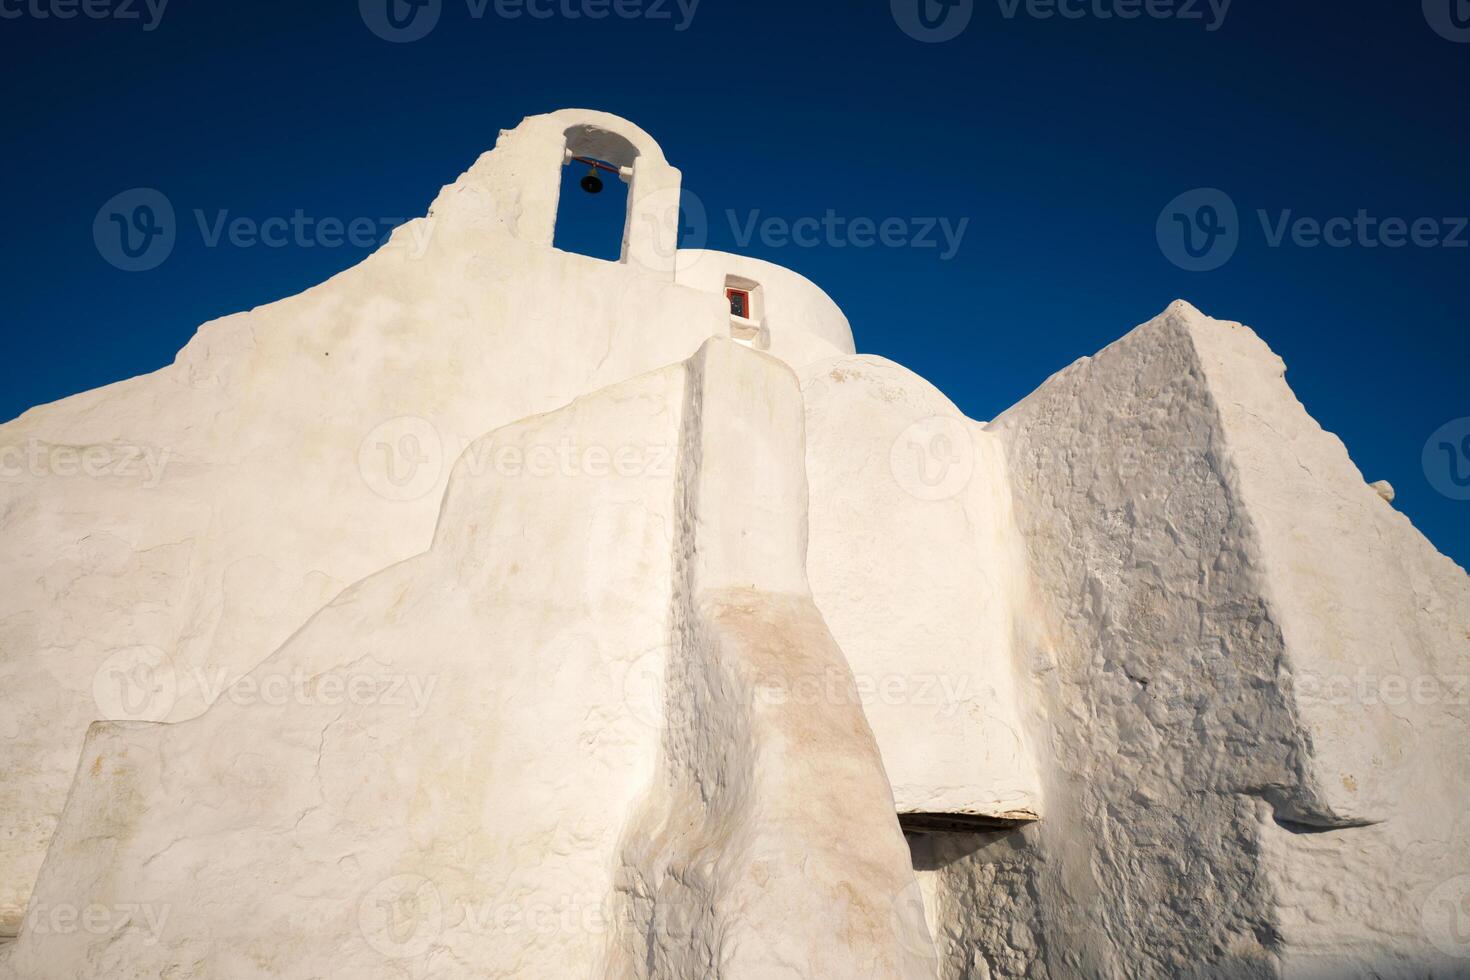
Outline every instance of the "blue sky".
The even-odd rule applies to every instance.
[[[0,0],[0,75],[7,97],[1,201],[12,222],[0,245],[8,356],[0,360],[0,416],[167,364],[202,321],[291,295],[360,260],[371,247],[319,232],[329,217],[377,230],[423,213],[436,193],[525,115],[573,105],[600,108],[631,118],[656,136],[706,210],[708,244],[789,265],[825,287],[850,315],[861,350],[892,357],[931,379],[974,418],[992,418],[1058,370],[1185,297],[1210,314],[1251,324],[1286,361],[1294,390],[1322,425],[1341,436],[1366,477],[1394,482],[1400,508],[1461,565],[1470,564],[1470,505],[1451,478],[1470,455],[1424,447],[1470,436],[1466,283],[1470,281],[1470,139],[1460,102],[1470,80],[1470,14],[1464,0],[1317,2],[1160,0],[924,0],[930,40],[915,0],[854,0],[829,4],[732,0],[422,0],[422,10],[386,0],[258,0],[248,4],[171,0]],[[103,203],[136,187],[158,189],[176,211],[175,246],[155,269],[129,273],[108,262],[93,236]],[[299,213],[316,230],[280,246],[211,240],[220,220],[291,218]],[[830,215],[837,228],[794,241],[758,231]],[[886,243],[862,232],[887,226]]]

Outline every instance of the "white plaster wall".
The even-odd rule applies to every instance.
[[[876,744],[855,703],[800,707],[784,694],[806,674],[843,669],[842,657],[805,590],[801,401],[795,376],[776,359],[714,340],[693,361],[638,378],[487,435],[458,459],[431,549],[353,585],[204,715],[175,724],[97,723],[91,730],[64,817],[35,894],[33,917],[0,963],[0,976],[44,980],[92,978],[352,978],[794,977],[930,978],[933,954]],[[667,446],[671,465],[652,471],[509,476],[479,463],[513,448],[525,453],[569,439],[584,447]],[[412,699],[342,698],[359,676],[407,679]],[[50,911],[64,907],[132,911],[95,929],[53,927]],[[304,681],[281,703],[254,695],[283,673]]]
[[[1470,887],[1470,709],[1470,580],[1367,484],[1340,440],[1312,420],[1284,381],[1285,365],[1245,326],[1199,319],[1191,329],[1230,443],[1242,499],[1257,530],[1271,608],[1282,625],[1295,704],[1311,743],[1310,767],[1321,807],[1335,818],[1318,828],[1284,828],[1268,818],[1261,821],[1263,855],[1271,876],[1283,949],[1282,975],[1303,980],[1365,975],[1400,978],[1467,973],[1462,913]]]
[[[570,438],[585,446],[676,446],[685,400],[685,370],[677,365],[495,432],[469,447],[456,466],[432,549],[351,586],[202,716],[174,724],[96,724],[90,733],[73,790],[9,967],[15,978],[248,978],[493,976],[561,978],[599,975],[610,931],[611,860],[627,807],[654,772],[659,721],[636,676],[669,633],[675,467],[625,476],[559,472],[511,477],[481,463],[509,446],[526,452]],[[48,920],[50,909],[94,906],[151,908],[159,927],[142,918],[103,932],[57,930]],[[333,698],[330,682],[366,676],[384,681],[367,699]],[[294,679],[288,697],[269,695],[275,677]]]
[[[849,321],[836,303],[819,287],[794,271],[755,258],[708,250],[680,250],[675,282],[703,292],[725,295],[727,278],[733,276],[758,283],[764,295],[763,319],[769,342],[769,351],[791,364],[800,366],[824,356],[856,353]]]
[[[109,931],[35,926],[0,953],[13,977],[569,976],[926,976],[933,972],[923,904],[935,925],[941,977],[1412,977],[1455,970],[1439,914],[1470,896],[1466,707],[1449,699],[1411,706],[1332,697],[1342,675],[1453,682],[1470,673],[1467,579],[1382,501],[1289,393],[1279,360],[1244,327],[1208,320],[1186,303],[1063,371],[989,427],[965,419],[933,388],[892,363],[852,355],[847,321],[820,289],[771,265],[705,251],[676,256],[678,175],[643,131],[612,116],[576,110],[526,120],[363,264],[297,297],[205,325],[169,368],[30,411],[0,428],[0,444],[38,451],[48,465],[0,481],[0,933],[14,930],[56,830],[34,910],[111,909]],[[606,263],[551,248],[566,133],[634,165],[623,261]],[[915,840],[911,874],[893,809],[910,810],[1043,819],[1016,831]],[[762,283],[773,358],[721,341],[730,328],[725,275]],[[401,678],[397,703],[326,703],[322,687],[359,676]],[[56,452],[139,454],[131,473],[84,478]],[[274,705],[225,689],[303,673],[307,697]],[[962,711],[929,710],[911,684],[936,673]],[[870,679],[897,675],[910,696],[857,706]],[[550,930],[481,917],[551,909]],[[414,714],[414,680],[432,711]]]
[[[935,974],[933,950],[883,765],[844,657],[811,598],[805,575],[807,508],[801,393],[789,368],[730,342],[710,342],[695,361],[682,450],[673,640],[667,677],[667,719],[656,786],[625,836],[620,884],[635,925],[626,975],[640,977],[854,978],[928,980]],[[834,686],[840,696],[812,701],[802,696],[815,682]]]
[[[803,371],[811,509],[810,577],[815,598],[863,688],[864,709],[883,747],[885,764],[900,812],[968,814],[1006,820],[1028,820],[1041,815],[1040,783],[1017,703],[1009,589],[1025,575],[1015,551],[1009,487],[1001,444],[926,381],[897,364],[874,356],[852,356],[813,363]]]
[[[14,931],[56,822],[89,722],[117,713],[118,688],[135,686],[141,661],[155,695],[129,718],[176,720],[193,716],[346,585],[427,547],[452,462],[474,438],[493,427],[564,405],[576,396],[688,357],[707,337],[729,335],[725,296],[673,284],[672,232],[677,222],[678,175],[645,132],[608,114],[571,109],[526,120],[438,196],[428,216],[397,229],[391,244],[350,270],[298,296],[203,325],[170,367],[34,409],[0,427],[0,444],[51,456],[58,447],[101,447],[118,460],[137,446],[146,457],[124,475],[86,477],[52,464],[0,479],[0,678],[8,693],[0,715],[0,932]],[[583,123],[618,134],[638,149],[627,257],[615,264],[550,248],[567,130]],[[837,353],[816,337],[813,357]]]

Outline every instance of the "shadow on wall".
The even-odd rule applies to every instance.
[[[1199,964],[1193,971],[1171,975],[1179,980],[1294,980],[1470,980],[1470,959],[1445,956],[1399,957],[1380,955],[1349,960],[1325,959],[1316,964],[1299,959],[1285,972],[1278,961],[1232,956]],[[1022,827],[979,833],[906,833],[915,872],[964,872],[965,868],[987,867],[992,869],[1011,860],[1028,860],[1028,849]],[[1035,921],[1018,922],[1033,936],[1041,940],[1037,950],[1043,950],[1049,924],[1039,915]],[[950,949],[949,956],[976,957],[991,962],[981,942],[972,949]],[[945,956],[944,937],[939,937],[941,957]],[[985,851],[980,863],[966,862]],[[1010,919],[1025,901],[1010,910]],[[1138,977],[1157,975],[1140,970]],[[1012,974],[998,973],[997,978]]]
[[[951,865],[993,846],[1006,847],[1017,852],[1026,850],[1018,827],[977,833],[905,833],[909,846],[914,870],[920,872],[942,871]]]
[[[1277,964],[1227,957],[1217,962],[1200,965],[1195,971],[1181,975],[1181,980],[1290,980],[1470,980],[1470,962],[1445,957],[1432,959],[1384,958],[1375,960],[1325,961],[1319,965],[1304,966],[1299,963],[1284,972]]]

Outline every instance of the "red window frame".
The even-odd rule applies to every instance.
[[[727,288],[726,294],[731,306],[731,314],[746,319],[752,319],[751,294],[749,290],[733,288]],[[741,306],[743,313],[736,312],[736,297],[740,298]]]

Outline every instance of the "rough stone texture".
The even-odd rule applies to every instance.
[[[1470,903],[1462,906],[1447,938],[1435,925],[1434,892],[1459,902],[1470,888],[1470,742],[1470,580],[1365,483],[1342,443],[1312,420],[1283,381],[1284,366],[1253,333],[1237,324],[1219,323],[1194,315],[1192,332],[1232,453],[1240,499],[1254,526],[1270,609],[1281,625],[1297,711],[1311,748],[1308,766],[1324,809],[1335,818],[1296,828],[1263,820],[1262,854],[1275,894],[1283,976],[1310,978],[1357,975],[1401,977],[1470,975]]]
[[[1445,679],[1469,675],[1467,580],[1364,483],[1338,441],[1313,424],[1282,381],[1283,365],[1251,332],[1176,303],[1165,315],[1055,377],[988,428],[1006,444],[1018,522],[1031,566],[1031,594],[1016,610],[1030,669],[1029,717],[1043,765],[1046,820],[985,843],[941,838],[916,845],[947,977],[1460,976],[1466,969],[1430,944],[1421,916],[1425,896],[1469,869],[1465,708],[1446,703],[1395,712],[1361,698],[1321,697],[1328,677],[1360,671]]]
[[[455,467],[431,550],[354,585],[200,717],[176,724],[96,723],[33,900],[33,913],[5,969],[19,978],[392,977],[930,977],[935,967],[915,883],[873,737],[856,703],[831,703],[815,713],[780,696],[806,674],[843,669],[843,660],[805,589],[801,403],[795,376],[776,360],[714,340],[688,365],[661,370],[496,432],[472,445]],[[526,452],[570,438],[585,446],[664,446],[672,466],[628,476],[561,472],[531,479],[481,471],[475,461],[514,447]],[[50,914],[66,907],[109,910],[106,929],[69,928]],[[302,678],[285,699],[272,696],[274,677]],[[646,688],[643,670],[667,680]],[[353,698],[357,678],[375,682]]]

